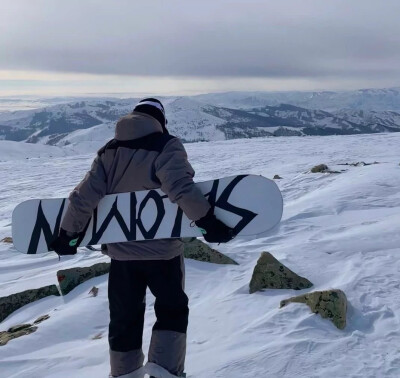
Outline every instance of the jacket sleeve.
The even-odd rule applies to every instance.
[[[205,216],[210,208],[210,204],[201,192],[195,185],[193,178],[195,173],[187,158],[187,154],[182,143],[178,138],[174,138],[167,143],[162,151],[155,161],[155,173],[161,184],[161,190],[168,195],[169,199],[180,207],[188,218],[195,221]]]
[[[100,200],[105,196],[107,188],[107,183],[105,171],[100,156],[97,156],[93,162],[90,170],[83,179],[70,194],[69,199],[69,204],[65,215],[62,222],[61,227],[67,231],[74,232],[79,232],[84,229],[91,216],[93,211],[97,206]]]

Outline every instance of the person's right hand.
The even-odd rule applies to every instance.
[[[60,228],[58,237],[50,244],[51,249],[55,251],[59,256],[64,255],[73,255],[77,253],[77,248],[82,238],[83,234],[79,233],[72,233]]]
[[[229,227],[219,220],[216,217],[213,212],[213,209],[210,209],[206,215],[202,218],[194,222],[202,233],[204,238],[207,242],[214,243],[226,243],[233,239],[236,235],[233,229]]]

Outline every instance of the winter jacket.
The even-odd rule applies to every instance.
[[[70,202],[66,213],[62,222],[61,227],[70,232],[79,232],[84,229],[94,209],[102,197],[107,194],[128,192],[160,188],[169,198],[173,203],[177,203],[190,220],[197,220],[205,216],[211,206],[193,182],[194,171],[187,159],[187,155],[183,145],[177,137],[162,133],[162,126],[156,119],[144,113],[133,112],[117,121],[115,138],[99,150],[90,170],[85,177],[71,193],[69,197]],[[112,258],[118,260],[166,260],[177,256],[183,252],[183,243],[178,239],[160,239],[132,242],[116,243],[108,244],[106,253]]]

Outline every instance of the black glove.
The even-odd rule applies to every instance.
[[[226,225],[224,223],[217,219],[213,212],[213,209],[210,209],[206,215],[202,218],[194,222],[198,226],[203,235],[204,239],[208,242],[215,243],[226,243],[233,239],[236,236],[234,230]]]
[[[61,228],[60,229],[59,234],[57,238],[49,246],[59,255],[73,255],[77,253],[77,247],[83,238],[84,235],[81,233],[75,233],[69,232]]]

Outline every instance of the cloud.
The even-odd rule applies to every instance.
[[[400,78],[400,24],[398,20],[400,5],[398,0],[377,1],[373,0],[301,0],[261,1],[249,0],[236,1],[220,0],[187,1],[73,0],[64,1],[48,0],[2,0],[2,10],[0,14],[0,70],[32,70],[83,73],[102,75],[127,75],[156,77],[227,78],[255,78],[332,80],[336,78],[393,80],[395,86]]]

